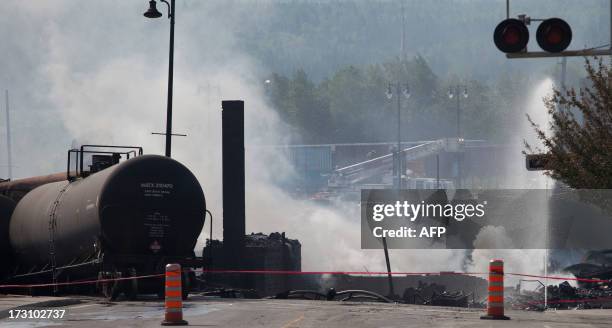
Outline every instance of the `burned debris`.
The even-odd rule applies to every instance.
[[[254,233],[244,236],[244,248],[241,254],[243,270],[287,271],[297,272],[301,271],[301,245],[298,240],[286,238],[285,233],[274,232],[269,235],[261,233]],[[274,295],[283,291],[289,290],[294,278],[290,275],[252,274],[226,274],[220,275],[213,272],[207,276],[207,281],[217,286],[221,286],[244,289],[254,289],[261,295],[265,296]],[[214,240],[208,242],[203,251],[204,256],[211,259],[210,267],[212,271],[217,270],[230,269],[230,265],[223,241]]]
[[[475,293],[474,291],[467,293],[462,290],[452,291],[447,291],[445,285],[433,283],[425,283],[420,280],[418,285],[416,288],[410,287],[405,289],[402,299],[404,303],[411,304],[431,305],[438,306],[469,307],[480,307],[480,303],[477,303],[475,299]]]
[[[570,265],[562,270],[571,273],[576,277],[575,284],[577,286],[572,286],[567,280],[557,285],[548,285],[545,292],[544,285],[540,282],[541,286],[533,291],[521,291],[520,283],[510,296],[511,303],[514,308],[528,310],[543,310],[547,308],[560,309],[579,309],[602,308],[612,308],[612,250],[591,250],[586,253],[581,263]]]
[[[595,287],[585,288],[571,286],[567,280],[557,285],[548,285],[547,290],[545,295],[543,286],[533,291],[519,291],[518,289],[513,293],[508,293],[509,302],[514,309],[541,311],[548,309],[555,309],[559,310],[572,309],[612,308],[612,290],[608,284]]]

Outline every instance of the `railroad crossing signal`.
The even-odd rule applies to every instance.
[[[524,14],[518,15],[518,19],[510,19],[510,0],[506,0],[506,20],[502,21],[496,28],[494,32],[494,41],[496,45],[502,52],[506,53],[506,57],[510,59],[521,58],[543,58],[566,57],[576,56],[580,57],[591,56],[612,56],[612,0],[610,0],[610,43],[607,45],[576,50],[566,50],[572,39],[572,32],[570,26],[563,20],[559,18],[552,18],[544,19],[532,18]],[[526,27],[534,21],[538,21],[542,22],[538,28],[536,35],[537,42],[544,51],[527,51],[527,44],[529,40],[529,33]]]
[[[524,15],[520,15],[519,19],[509,18],[498,24],[494,31],[494,42],[498,49],[506,53],[526,53],[527,44],[529,40],[529,33],[527,26],[534,20]],[[542,21],[537,30],[536,35],[537,42],[542,49],[550,53],[558,53],[563,51],[570,45],[572,38],[572,32],[570,26],[563,20],[559,18],[551,18]]]
[[[527,154],[526,157],[526,167],[528,171],[548,170],[548,165],[550,158],[551,157],[547,154]]]

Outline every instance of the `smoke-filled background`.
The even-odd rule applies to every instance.
[[[361,251],[359,244],[359,207],[343,203],[325,207],[293,197],[278,186],[293,176],[293,168],[284,156],[269,146],[305,139],[283,116],[281,105],[268,99],[263,81],[271,75],[288,76],[301,69],[317,84],[323,85],[338,70],[351,65],[364,66],[391,60],[401,54],[401,1],[216,1],[177,0],[173,131],[189,135],[173,138],[173,157],[187,165],[199,178],[214,218],[221,218],[221,100],[242,99],[246,103],[247,193],[247,232],[283,231],[302,242],[303,270],[384,270],[382,251]],[[3,37],[0,46],[0,88],[10,91],[14,170],[15,179],[65,170],[66,151],[71,145],[84,143],[142,145],[147,153],[163,154],[164,137],[150,135],[165,129],[169,21],[165,17],[153,21],[142,16],[149,1],[10,0],[2,3],[0,21]],[[452,0],[431,2],[404,1],[405,25],[404,56],[422,56],[438,79],[460,78],[476,85],[496,84],[506,76],[519,76],[526,93],[517,92],[512,99],[512,111],[504,113],[513,136],[505,141],[520,144],[530,130],[523,115],[528,112],[547,123],[541,98],[550,92],[558,65],[555,59],[508,60],[492,46],[492,28],[505,17],[505,1]],[[483,271],[491,256],[507,257],[508,271],[536,273],[533,268],[542,268],[543,251],[477,251],[469,255],[464,251],[439,251],[391,251],[393,270],[410,271],[463,270]],[[512,15],[525,12],[534,17],[564,17],[574,29],[572,47],[597,46],[607,43],[608,0],[534,2],[512,1]],[[569,81],[580,82],[582,59],[569,60]],[[493,106],[508,106],[492,94],[486,101]],[[517,175],[522,173],[523,159],[513,154],[508,159],[517,161]],[[5,142],[0,143],[0,165],[5,165]],[[216,220],[214,235],[221,236],[221,221]],[[389,121],[389,129],[376,128],[382,132],[392,130],[396,123]],[[158,2],[159,10],[166,13],[164,5]],[[209,236],[203,234],[197,247]]]

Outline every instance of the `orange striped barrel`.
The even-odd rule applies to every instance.
[[[165,326],[182,325],[188,325],[187,321],[183,320],[182,309],[182,292],[181,269],[180,264],[167,264],[165,274],[165,319],[161,324]]]
[[[508,320],[510,318],[504,315],[504,268],[503,270],[504,263],[502,259],[494,259],[490,261],[489,268],[488,300],[487,307],[487,315],[481,317],[481,319]]]

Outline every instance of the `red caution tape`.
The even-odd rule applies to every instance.
[[[59,286],[76,285],[91,284],[109,282],[115,281],[143,279],[148,278],[163,277],[165,274],[151,274],[153,275],[148,275],[129,277],[113,278],[92,280],[80,281],[65,282],[57,283],[29,284],[14,284],[0,285],[0,288],[27,288],[48,287]]]
[[[489,273],[475,272],[456,272],[452,271],[430,272],[398,272],[376,271],[298,271],[276,270],[233,270],[211,269],[198,269],[191,271],[207,273],[224,273],[247,274],[261,274],[284,275],[386,275],[421,276],[457,275],[485,275]]]
[[[375,271],[302,271],[280,270],[233,270],[211,269],[186,269],[185,272],[197,272],[215,274],[257,274],[280,275],[353,275],[376,276],[384,276],[388,275],[399,276],[431,276],[454,275],[470,275],[475,276],[488,275],[488,272],[459,272],[451,271],[429,272],[397,272]],[[12,284],[0,285],[0,289],[15,288],[31,288],[90,284],[127,280],[131,280],[151,278],[162,278],[164,273],[130,277],[113,278],[79,281],[55,283],[27,284]],[[607,283],[611,281],[607,280],[578,278],[568,277],[548,276],[514,273],[504,273],[507,275],[545,279],[562,280],[567,280],[596,283]]]
[[[505,273],[506,275],[510,275],[522,277],[538,278],[542,279],[561,280],[566,280],[583,282],[598,283],[610,283],[611,281],[612,280],[593,279],[583,278],[567,277],[551,276],[533,275],[529,274],[511,273]]]
[[[601,297],[597,298],[593,298],[571,299],[565,299],[553,300],[549,299],[547,302],[548,305],[553,304],[579,303],[585,303],[608,302],[612,302],[612,297]],[[529,305],[541,305],[546,303],[543,301],[533,301],[531,302],[524,303],[522,304]]]

